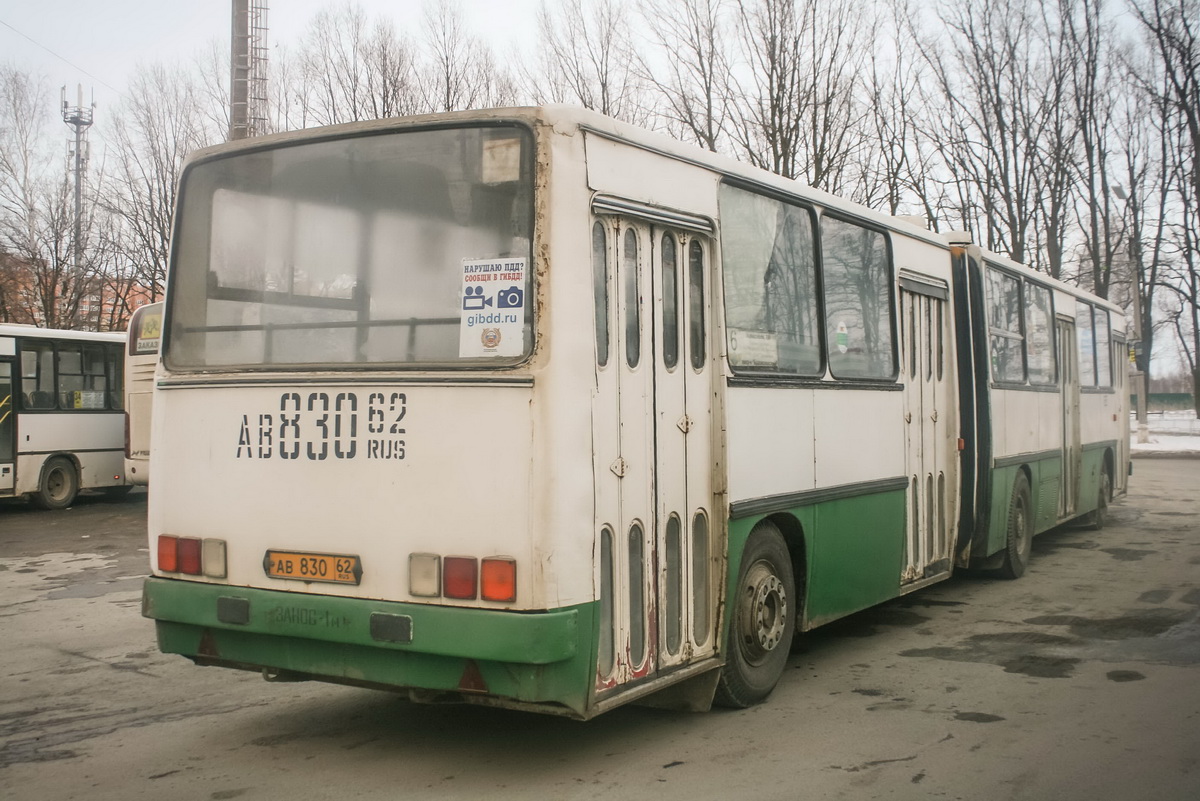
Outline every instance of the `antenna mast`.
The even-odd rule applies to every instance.
[[[230,101],[230,126],[228,138],[232,140],[265,134],[267,66],[268,57],[267,42],[267,0],[232,0],[231,78]]]
[[[86,133],[93,123],[94,102],[84,107],[81,83],[77,88],[77,105],[71,108],[68,104],[65,85],[62,89],[62,116],[65,123],[74,129],[73,153],[69,153],[69,158],[73,157],[72,169],[74,176],[74,234],[73,243],[74,271],[77,281],[81,274],[83,260],[82,251],[83,246],[82,231],[82,197],[83,177],[88,158],[87,138]]]

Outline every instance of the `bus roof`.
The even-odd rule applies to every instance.
[[[33,339],[54,339],[99,342],[106,342],[123,343],[126,338],[126,332],[97,332],[41,328],[29,325],[11,324],[0,324],[0,336]]]

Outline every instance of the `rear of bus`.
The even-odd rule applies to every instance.
[[[157,302],[139,307],[132,315],[129,323],[125,371],[125,473],[130,484],[149,485],[150,467],[150,436],[154,381],[162,330],[163,303]]]
[[[549,453],[572,453],[590,467],[588,407],[554,398],[555,380],[540,375],[543,345],[535,351],[535,203],[536,119],[444,115],[436,120],[386,121],[275,137],[202,151],[185,167],[174,234],[162,364],[153,411],[155,489],[148,509],[152,574],[145,586],[143,612],[156,621],[160,648],[204,664],[263,671],[268,678],[308,678],[406,691],[416,700],[456,699],[584,716],[595,666],[590,474],[558,471]],[[586,536],[574,547],[570,528]]]

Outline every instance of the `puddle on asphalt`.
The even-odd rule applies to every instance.
[[[98,554],[52,553],[41,555],[35,559],[23,558],[5,560],[6,571],[1,585],[6,597],[15,601],[93,598],[114,593],[140,592],[143,575],[129,575],[128,567],[122,568],[116,557]]]
[[[1100,551],[1111,555],[1115,559],[1119,561],[1139,561],[1146,556],[1158,553],[1158,551],[1152,550],[1144,550],[1120,548],[1105,548]]]
[[[1095,619],[1071,615],[1048,615],[1024,620],[1027,625],[1064,627],[1067,631],[1061,634],[1042,631],[1016,631],[971,635],[954,645],[901,651],[900,656],[931,658],[948,661],[994,664],[1009,672],[1040,678],[1065,678],[1071,676],[1079,665],[1089,661],[1116,662],[1142,662],[1182,666],[1200,664],[1200,613],[1172,608],[1141,609],[1120,617]],[[1132,671],[1113,671],[1107,677],[1113,681],[1132,681],[1145,677]],[[1200,602],[1200,590],[1196,590],[1194,599]]]
[[[1155,637],[1188,620],[1194,615],[1186,611],[1160,607],[1155,609],[1141,610],[1121,617],[1094,619],[1069,615],[1051,615],[1025,619],[1025,623],[1034,625],[1067,626],[1075,637],[1090,640],[1121,640],[1138,637]]]

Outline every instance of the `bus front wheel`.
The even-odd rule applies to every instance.
[[[736,708],[745,708],[763,701],[776,686],[785,668],[796,624],[797,606],[790,554],[775,524],[764,521],[753,529],[744,548],[739,579],[733,593],[728,653],[719,681],[715,700],[719,705]]]
[[[79,489],[79,478],[74,465],[67,458],[56,457],[47,461],[43,468],[41,480],[38,488],[32,495],[33,502],[39,507],[49,510],[58,510],[68,508],[76,499]]]
[[[1023,472],[1018,472],[1014,484],[1008,512],[1008,523],[1004,559],[999,571],[1000,576],[1009,579],[1019,579],[1025,572],[1030,558],[1033,533],[1032,500],[1028,479]]]

